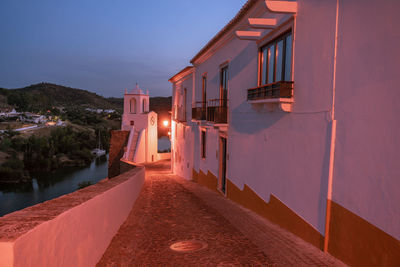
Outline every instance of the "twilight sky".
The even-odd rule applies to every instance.
[[[151,96],[171,96],[171,86],[167,79],[189,64],[190,60],[239,10],[247,0],[95,0],[0,0],[0,88],[19,88],[41,82],[49,82],[95,92],[101,95],[121,97],[125,88],[133,88],[137,81],[142,89],[149,89]]]

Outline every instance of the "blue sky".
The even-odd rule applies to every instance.
[[[95,92],[101,95],[121,97],[125,88],[133,88],[137,81],[142,89],[149,89],[152,96],[171,96],[171,86],[168,81],[171,76],[189,64],[190,59],[238,12],[246,0],[118,0],[0,0],[0,88],[18,88],[41,82],[49,82]]]

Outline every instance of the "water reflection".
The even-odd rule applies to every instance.
[[[5,184],[1,184],[0,187],[1,192],[5,195],[6,195],[9,193],[20,193],[29,192],[33,190],[33,188],[32,183],[21,183],[19,184],[9,184],[11,185]],[[0,204],[1,206],[1,202]]]
[[[31,183],[7,186],[0,188],[0,216],[30,206],[76,191],[79,183],[88,181],[93,184],[107,177],[107,168],[108,156],[98,157],[92,162],[90,166],[86,167],[70,167],[57,170],[50,172],[38,172],[30,174],[33,178]]]
[[[39,189],[37,179],[35,178],[33,178],[32,182],[33,190],[36,191]]]

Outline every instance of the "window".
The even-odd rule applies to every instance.
[[[136,99],[134,98],[133,97],[130,101],[130,113],[136,113]]]
[[[185,122],[186,120],[186,105],[187,89],[185,88],[181,89],[183,90],[176,91],[178,92],[177,94],[175,110],[176,114],[175,115],[175,119],[180,122]]]
[[[220,92],[221,106],[226,107],[227,107],[228,89],[228,66],[226,66],[222,68],[220,74]]]
[[[292,33],[288,32],[279,37],[261,48],[260,53],[260,86],[280,81],[291,81],[292,71]]]
[[[204,160],[206,157],[206,131],[201,131],[201,156]]]
[[[146,111],[146,99],[143,99],[142,104],[142,113],[145,113]]]
[[[207,85],[207,79],[206,75],[203,75],[202,78],[202,104],[203,108],[205,108],[207,99],[206,95]]]
[[[184,88],[183,93],[183,101],[182,116],[182,121],[186,121],[186,113],[187,97],[187,90],[188,89]]]

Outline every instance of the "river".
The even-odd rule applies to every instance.
[[[108,169],[108,156],[102,156],[104,157],[97,158],[87,167],[71,167],[59,169],[52,172],[38,173],[31,174],[32,178],[32,184],[24,185],[14,185],[12,189],[0,189],[0,216],[55,198],[76,191],[78,188],[79,183],[89,181],[93,184],[107,177]]]
[[[0,216],[49,200],[59,197],[77,190],[79,183],[89,181],[93,184],[107,177],[108,171],[108,157],[103,156],[92,162],[90,166],[86,167],[71,167],[59,169],[52,172],[38,173],[31,174],[32,178],[32,184],[18,185],[13,185],[11,189],[0,188]],[[170,151],[171,145],[169,138],[164,136],[158,139],[158,147],[160,152],[168,150]]]

